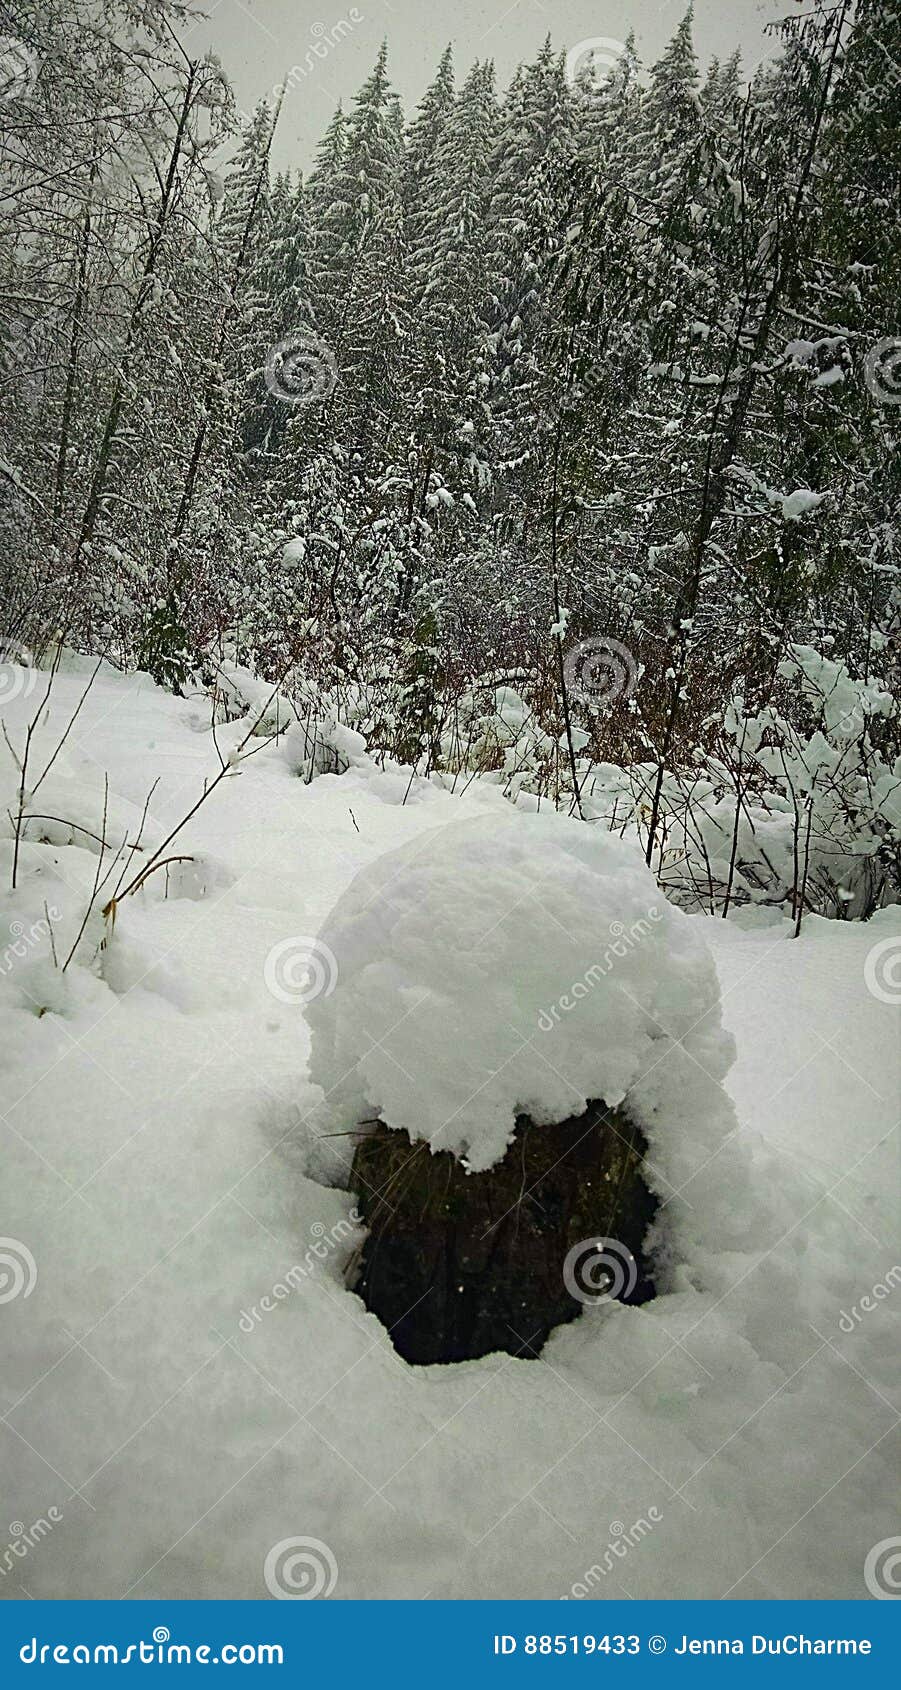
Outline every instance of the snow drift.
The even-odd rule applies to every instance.
[[[324,1131],[345,1131],[374,1118],[460,1157],[472,1173],[489,1168],[504,1155],[520,1113],[546,1125],[582,1112],[591,1098],[626,1107],[645,1133],[650,1147],[649,1185],[668,1198],[721,1150],[736,1122],[721,1084],[733,1058],[733,1041],[722,1029],[715,969],[696,921],[666,903],[633,845],[552,813],[527,816],[499,812],[440,827],[370,864],[359,873],[322,928],[319,942],[334,958],[338,986],[307,1009],[312,1032],[311,1076],[327,1095]]]
[[[807,919],[799,941],[775,914],[766,926],[677,915],[650,892],[671,934],[652,921],[634,950],[654,960],[640,991],[605,928],[601,978],[576,992],[582,960],[551,982],[549,935],[535,901],[565,920],[563,900],[539,879],[504,928],[551,986],[528,1032],[549,1063],[600,992],[627,987],[651,1015],[680,956],[688,980],[706,981],[700,938],[712,947],[738,1052],[724,1101],[714,1057],[728,1061],[712,984],[701,1026],[653,1044],[660,1061],[629,1094],[649,1123],[650,1160],[676,1262],[657,1275],[658,1296],[640,1308],[607,1304],[553,1334],[542,1359],[487,1358],[452,1368],[409,1368],[343,1281],[351,1199],[308,1178],[309,1137],[323,1104],[305,1076],[305,1024],[337,1006],[355,971],[335,925],[353,877],[369,861],[410,924],[419,916],[403,875],[383,881],[390,864],[426,861],[440,820],[490,829],[492,874],[506,877],[519,858],[496,813],[531,841],[520,872],[537,863],[524,815],[479,781],[453,799],[436,784],[366,764],[301,782],[278,741],[220,784],[178,839],[181,849],[223,871],[199,900],[159,876],[122,908],[111,946],[94,960],[102,929],[91,926],[63,980],[50,955],[48,916],[62,961],[80,925],[98,861],[89,839],[23,841],[19,890],[8,892],[12,824],[5,822],[0,978],[5,1232],[33,1256],[34,1290],[3,1305],[0,1449],[9,1522],[64,1518],[0,1583],[0,1599],[41,1599],[266,1597],[264,1566],[273,1546],[298,1533],[322,1539],[339,1562],[338,1598],[580,1596],[613,1525],[661,1517],[639,1546],[590,1589],[593,1598],[867,1597],[866,1554],[897,1529],[898,1396],[897,1222],[898,1006],[869,989],[867,968],[901,944],[901,910],[883,909],[868,924]],[[220,768],[206,706],[102,667],[51,774],[67,786],[39,807],[102,832],[104,783],[133,840],[149,787],[159,777],[143,843],[164,839]],[[311,1005],[271,993],[266,958],[289,937],[332,932],[340,967],[332,1000]],[[429,985],[445,991],[486,890],[475,876],[466,904],[433,932]],[[58,675],[36,756],[56,746],[85,688],[83,665]],[[2,713],[16,749],[41,696],[24,678]],[[19,773],[5,743],[0,753],[3,811],[15,810]],[[230,719],[215,736],[228,758],[248,724]],[[339,1179],[340,1137],[313,1148]],[[582,901],[573,933],[582,948],[595,905]],[[315,1064],[321,1075],[332,1035],[317,1025]],[[422,996],[423,962],[395,1021]],[[572,824],[549,818],[566,859]],[[489,1002],[514,986],[498,969]],[[403,1025],[381,1043],[400,1057]],[[704,1141],[717,1148],[687,1181]],[[485,922],[473,955],[496,942]],[[456,1061],[471,1058],[449,1023]],[[475,995],[464,1025],[479,1035]]]

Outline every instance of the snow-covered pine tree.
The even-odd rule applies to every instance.
[[[553,217],[555,188],[559,185],[563,164],[570,156],[573,142],[569,91],[563,54],[555,54],[548,36],[535,63],[519,71],[504,109],[501,132],[493,163],[494,191],[491,208],[491,247],[488,276],[490,324],[492,331],[492,384],[490,398],[493,426],[492,455],[499,477],[518,472],[514,483],[522,486],[535,445],[535,413],[538,396],[538,373],[535,350],[546,297],[541,278],[549,224]]]
[[[492,190],[491,163],[496,136],[497,114],[493,67],[476,63],[462,84],[438,150],[441,195],[423,214],[413,264],[426,281],[415,320],[411,366],[411,432],[417,479],[415,505],[422,511],[439,508],[439,488],[449,483],[455,495],[465,490],[473,497],[490,482],[489,453],[490,417],[486,402],[491,376],[491,351],[486,313],[489,257],[489,221]]]

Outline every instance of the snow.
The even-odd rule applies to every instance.
[[[735,1124],[718,1086],[732,1059],[732,1043],[720,1032],[716,974],[696,923],[665,902],[632,844],[551,812],[521,816],[498,804],[483,818],[446,825],[376,860],[358,876],[320,932],[321,945],[335,958],[339,989],[308,1006],[313,1036],[311,1077],[329,1097],[329,1123],[338,1132],[374,1115],[441,1150],[451,1150],[475,1172],[502,1158],[521,1112],[546,1125],[582,1112],[593,1097],[615,1106],[627,1099],[660,1156],[680,1179],[716,1151]]]
[[[256,737],[170,848],[195,858],[121,902],[111,936],[97,912],[63,977],[51,965],[45,904],[61,961],[73,943],[98,866],[97,845],[73,828],[24,840],[17,891],[0,905],[0,997],[4,1178],[0,1227],[32,1288],[1,1303],[0,1447],[8,1522],[53,1521],[22,1560],[0,1548],[0,1595],[11,1597],[266,1597],[266,1559],[288,1539],[317,1538],[337,1565],[336,1597],[867,1597],[863,1566],[873,1545],[898,1531],[894,1497],[901,1419],[897,1226],[898,1038],[890,959],[901,945],[901,911],[886,908],[865,925],[808,918],[796,942],[788,922],[664,914],[583,1000],[572,991],[597,940],[651,897],[642,865],[594,828],[507,811],[497,788],[475,780],[462,798],[356,753],[345,773],[298,778],[283,747]],[[342,1279],[356,1237],[352,1194],[342,1188],[346,1141],[321,1136],[331,1107],[307,1072],[310,1021],[318,1049],[346,991],[379,1018],[359,1028],[366,1083],[383,1072],[368,1056],[385,1017],[337,932],[367,875],[382,883],[388,853],[403,869],[380,916],[401,948],[370,960],[414,1007],[419,980],[462,1016],[452,1056],[464,1069],[489,1050],[477,1021],[512,1007],[539,1050],[567,1049],[559,1102],[613,1077],[611,1064],[655,1135],[651,1157],[672,1249],[663,1293],[645,1307],[601,1306],[554,1334],[539,1362],[496,1356],[458,1366],[410,1369]],[[155,779],[140,856],[149,856],[220,771],[206,698],[176,699],[103,666],[39,798],[41,806],[100,834],[106,772],[114,827],[134,841]],[[420,884],[437,914],[439,865],[481,862],[482,882],[430,935],[410,894]],[[37,768],[66,726],[90,671],[73,662],[58,678],[38,736]],[[501,881],[528,897],[495,941],[479,928],[480,897],[495,910]],[[518,958],[507,1000],[480,1001],[476,983],[485,945],[496,966]],[[333,942],[339,971],[330,996],[308,999],[323,941]],[[6,731],[18,747],[40,693],[4,699]],[[249,728],[247,715],[217,725],[218,751],[228,760]],[[410,956],[417,931],[422,947],[409,983],[391,978],[392,956]],[[705,948],[712,950],[735,1061],[729,1061]],[[15,809],[16,770],[3,748],[1,810]],[[272,977],[271,954],[291,940],[301,965]],[[628,1538],[629,1554],[585,1582],[617,1536]],[[558,936],[538,897],[567,912],[574,943]],[[601,1004],[623,1047],[596,1046]],[[878,945],[884,992],[869,991],[865,969]],[[678,976],[697,1001],[696,1029],[673,985]],[[632,1066],[640,1048],[662,1058],[642,1080]],[[10,885],[11,827],[4,822],[0,874]],[[575,1051],[577,1018],[595,1034]],[[549,887],[528,871],[553,863]],[[579,1007],[553,1017],[564,993]]]
[[[698,752],[691,776],[666,770],[660,791],[662,820],[655,857],[658,878],[668,895],[688,908],[721,909],[733,901],[793,907],[797,864],[807,862],[801,876],[815,893],[820,913],[858,917],[895,895],[881,865],[901,837],[901,757],[888,764],[880,748],[887,740],[880,719],[890,719],[894,706],[892,694],[874,682],[855,679],[845,665],[806,645],[790,644],[777,672],[805,702],[809,721],[820,725],[802,732],[771,703],[752,716],[740,691],[734,694],[723,714],[721,756]],[[583,761],[580,769],[582,814],[643,845],[643,830],[657,785],[657,764],[633,763],[629,768]],[[746,783],[736,817],[735,768],[742,767]]]
[[[282,745],[283,754],[292,771],[308,781],[322,773],[343,773],[356,762],[360,762],[365,757],[366,745],[364,737],[338,720],[333,709],[322,713],[311,713],[305,720],[296,722],[287,730]]]
[[[825,495],[817,493],[810,489],[800,488],[781,498],[781,508],[783,516],[786,520],[798,520],[803,516],[818,507],[822,502]]]

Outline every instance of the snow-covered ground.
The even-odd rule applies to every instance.
[[[173,700],[147,680],[102,670],[35,799],[11,894],[12,824],[0,844],[0,1001],[3,1173],[0,1200],[0,1471],[0,1596],[253,1598],[277,1591],[286,1540],[313,1539],[325,1586],[346,1597],[868,1597],[863,1565],[872,1547],[901,1532],[895,1485],[901,1449],[898,1012],[885,968],[901,947],[901,910],[884,911],[867,925],[809,920],[797,942],[789,928],[690,918],[712,947],[737,1058],[726,1079],[739,1126],[669,1201],[696,1241],[665,1293],[640,1310],[607,1303],[555,1333],[539,1361],[499,1356],[452,1367],[410,1369],[342,1279],[355,1239],[352,1196],[338,1187],[347,1147],[315,1136],[322,1095],[309,1079],[304,997],[340,989],[315,938],[359,869],[441,824],[485,817],[504,801],[478,785],[462,799],[361,758],[346,774],[300,782],[282,745],[263,745],[213,792],[166,854],[188,855],[121,903],[107,949],[96,911],[63,978],[50,962],[49,922],[60,965],[71,948],[94,882],[108,775],[107,839],[136,841],[150,784],[145,859],[220,772],[205,699]],[[72,662],[56,681],[31,764],[39,772],[73,712],[90,671]],[[25,676],[1,712],[16,749],[46,681]],[[14,764],[1,747],[2,810],[16,809]],[[226,760],[250,722],[219,725],[218,749]],[[880,944],[874,993],[864,967]]]

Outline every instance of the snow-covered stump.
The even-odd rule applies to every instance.
[[[387,1327],[399,1352],[414,1362],[461,1360],[497,1350],[535,1356],[554,1327],[599,1302],[646,1302],[675,1271],[694,1227],[679,1189],[711,1161],[735,1122],[721,1084],[733,1051],[720,1025],[717,981],[696,921],[666,904],[633,845],[555,814],[524,815],[498,800],[478,819],[434,829],[360,872],[320,933],[328,988],[309,1007],[312,1076],[326,1095],[322,1173],[340,1145],[357,1144],[346,1171],[368,1231],[355,1265],[354,1287]]]

